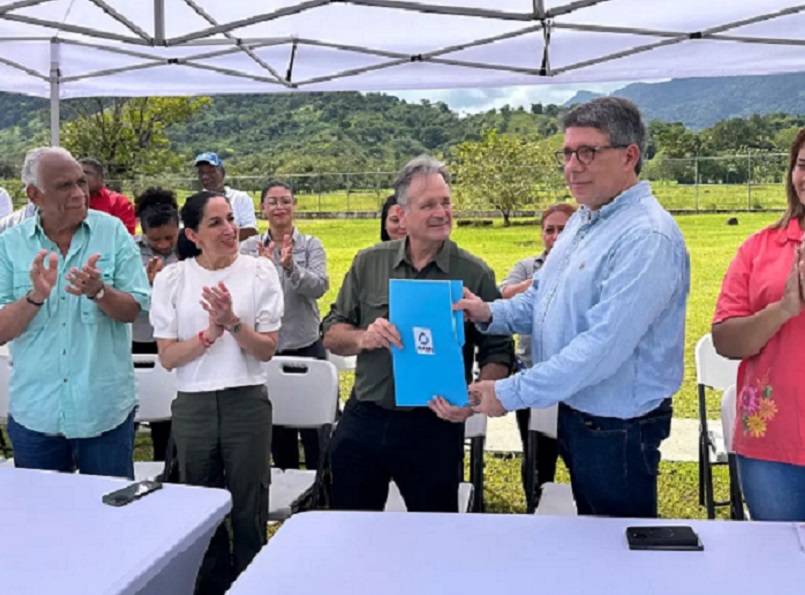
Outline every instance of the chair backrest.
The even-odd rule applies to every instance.
[[[739,360],[730,360],[719,355],[714,348],[711,334],[708,333],[698,341],[695,350],[696,371],[698,384],[718,390],[724,391],[731,385],[736,383]]]
[[[6,422],[8,416],[10,395],[9,388],[11,373],[11,361],[9,356],[6,351],[6,354],[0,354],[0,421]]]
[[[268,393],[273,407],[273,424],[299,428],[311,428],[331,424],[335,421],[338,396],[338,373],[334,364],[329,361],[298,357],[278,356],[266,363]]]
[[[172,418],[171,405],[176,396],[176,387],[175,374],[165,369],[160,363],[156,354],[132,354],[135,370],[135,385],[139,403],[135,417],[136,421],[142,422],[166,420]]]
[[[487,417],[485,414],[475,413],[468,418],[465,422],[465,439],[472,439],[486,436],[487,430]]]
[[[724,391],[721,403],[721,413],[722,427],[725,450],[729,453],[733,453],[732,443],[736,420],[736,407],[737,391],[735,385],[731,385]]]
[[[558,414],[558,404],[545,408],[532,408],[530,416],[529,431],[537,431],[542,433],[551,438],[557,438]]]
[[[327,350],[327,359],[334,364],[338,372],[349,371],[355,371],[357,360],[357,356],[339,356]]]

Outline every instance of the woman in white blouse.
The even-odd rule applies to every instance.
[[[275,266],[268,260],[239,255],[238,229],[227,199],[214,193],[200,192],[188,198],[181,211],[187,241],[180,242],[180,261],[165,268],[155,277],[150,315],[162,365],[168,369],[176,369],[178,395],[173,404],[173,433],[177,448],[180,477],[185,484],[228,488],[233,498],[232,520],[233,548],[230,556],[228,535],[223,523],[213,538],[202,565],[198,593],[223,593],[265,543],[270,472],[271,410],[261,363],[269,360],[275,353],[283,307],[283,296]]]

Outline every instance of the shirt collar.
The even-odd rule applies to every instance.
[[[778,244],[783,245],[787,242],[801,242],[805,234],[799,224],[799,220],[795,217],[792,217],[789,222],[786,228],[779,230],[777,237]]]
[[[650,194],[650,186],[648,182],[642,181],[629,188],[614,198],[613,200],[594,211],[589,209],[586,205],[582,205],[579,210],[584,221],[590,223],[610,216],[619,210],[633,204],[638,200],[646,195]]]
[[[548,252],[544,251],[542,253],[535,258],[535,261],[543,265],[547,257],[547,253]]]
[[[451,240],[444,241],[432,262],[445,274],[449,274],[450,248]],[[408,254],[408,248],[409,238],[407,237],[403,240],[394,240],[399,244],[392,268],[396,268],[404,262],[408,264],[413,268],[413,265],[410,260]]]
[[[301,234],[295,226],[294,227],[291,235],[292,243],[296,244],[301,238]],[[264,235],[264,244],[266,245],[273,240],[270,229],[267,229]]]
[[[33,237],[36,233],[40,233],[43,237],[47,237],[46,236],[41,224],[41,211],[37,209],[34,217],[35,219],[35,223],[31,228],[29,233],[29,237]],[[78,228],[86,227],[88,231],[91,229],[91,225],[89,221],[91,212],[88,208],[87,216],[84,218]]]

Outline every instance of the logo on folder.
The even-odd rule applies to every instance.
[[[431,330],[427,328],[417,327],[413,327],[414,343],[416,347],[417,354],[422,355],[434,355],[434,350]]]

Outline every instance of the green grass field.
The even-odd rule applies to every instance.
[[[700,185],[698,188],[692,185],[680,185],[673,182],[652,182],[652,187],[661,203],[668,209],[674,211],[697,211],[702,212],[732,210],[740,211],[785,208],[785,194],[779,184],[761,185],[752,185],[750,189],[745,185]],[[348,193],[344,191],[306,194],[302,192],[297,192],[298,210],[302,212],[378,212],[385,198],[393,191],[389,189],[357,189]],[[540,210],[565,194],[564,188],[546,196],[543,203],[525,203],[518,208],[525,210]],[[191,194],[191,190],[168,184],[176,190],[180,203]],[[259,192],[251,191],[251,195],[255,204],[255,209],[259,211]],[[459,205],[461,190],[458,186],[454,191]],[[124,191],[131,195],[137,193],[125,186]]]

